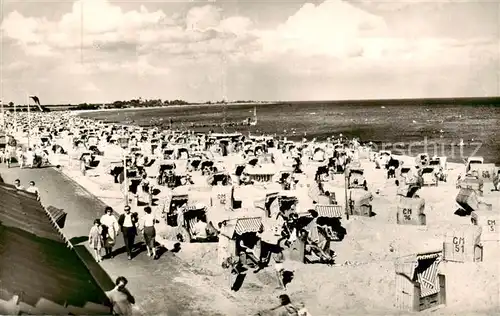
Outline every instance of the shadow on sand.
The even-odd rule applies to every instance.
[[[136,242],[133,247],[132,255],[132,259],[133,258],[137,257],[140,253],[145,252],[147,251],[146,244],[142,241],[138,242]],[[169,251],[168,249],[161,245],[155,242],[157,259],[161,258],[162,255]],[[112,253],[113,256],[117,256],[126,253],[126,248],[127,247],[123,246],[122,247],[115,249]],[[176,243],[171,251],[176,252],[180,251],[180,243]]]
[[[464,217],[469,216],[471,215],[471,211],[466,210],[461,208],[457,209],[454,213],[454,215],[459,215],[457,216]]]
[[[81,236],[79,237],[74,237],[69,240],[72,245],[75,246],[88,241],[88,236]]]

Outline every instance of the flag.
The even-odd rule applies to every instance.
[[[30,96],[30,100],[31,98],[37,105],[41,105],[40,102],[39,98],[36,96]]]

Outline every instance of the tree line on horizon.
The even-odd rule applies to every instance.
[[[173,105],[177,106],[182,105],[211,104],[243,103],[256,102],[249,100],[240,100],[228,102],[224,100],[218,101],[207,101],[203,103],[198,103],[188,102],[184,100],[177,99],[173,100],[151,99],[147,99],[137,98],[139,99],[125,100],[118,100],[111,103],[90,103],[70,104],[66,104],[44,105],[44,107],[61,108],[68,110],[87,110],[110,109],[135,108],[164,107]],[[27,111],[27,105],[23,104],[15,104],[20,112]],[[14,108],[15,105],[12,101],[7,104],[3,104],[5,108]],[[34,112],[38,110],[36,107],[32,107]]]

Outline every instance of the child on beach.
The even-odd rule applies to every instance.
[[[102,259],[101,254],[101,250],[103,247],[104,243],[102,235],[100,219],[94,219],[94,224],[90,230],[89,235],[88,241],[91,248],[94,249],[94,253],[96,262],[100,262]]]

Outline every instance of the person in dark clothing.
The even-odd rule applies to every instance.
[[[132,260],[132,253],[137,232],[137,226],[138,218],[137,213],[131,213],[131,209],[128,205],[124,209],[125,213],[120,215],[118,221],[121,231],[123,235],[125,246],[128,256],[128,260]]]

